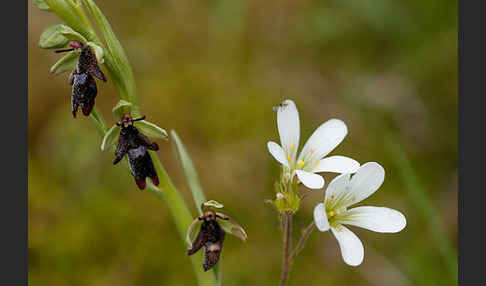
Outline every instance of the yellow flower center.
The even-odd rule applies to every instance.
[[[303,162],[305,161],[300,160],[298,163],[300,167],[303,167],[305,163]]]
[[[292,151],[293,151],[295,147],[292,145],[290,147],[291,152]]]
[[[291,157],[289,156],[287,156],[287,160],[290,161],[291,161]]]
[[[329,214],[330,217],[333,217],[335,215],[334,211],[330,211]]]
[[[319,161],[317,161],[314,163],[316,167],[317,166],[319,165]]]

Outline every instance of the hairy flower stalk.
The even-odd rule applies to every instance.
[[[282,267],[282,271],[279,286],[287,285],[286,284],[290,270],[291,265],[290,256],[291,239],[292,223],[292,213],[285,213],[283,216],[283,248]]]
[[[109,77],[115,88],[119,97],[131,107],[131,114],[135,117],[140,117],[135,81],[132,70],[124,51],[107,20],[93,0],[45,0],[35,2],[43,10],[47,10],[56,14],[72,32],[60,33],[71,40],[77,40],[81,38],[103,48],[104,56],[104,65],[108,71]],[[173,218],[180,237],[184,240],[186,231],[192,220],[191,214],[185,202],[168,175],[158,157],[153,151],[149,151],[156,171],[159,177],[159,187],[148,181],[148,188],[165,203]],[[219,285],[216,273],[205,273],[199,269],[199,262],[196,256],[190,258],[199,285],[210,286]],[[89,115],[100,133],[105,136],[116,128],[107,128],[106,121],[102,115],[95,106]],[[86,13],[84,7],[88,10],[90,15],[104,38],[105,46],[97,35]],[[159,138],[164,138],[163,130],[151,123],[144,121],[144,126],[148,129],[160,134]]]

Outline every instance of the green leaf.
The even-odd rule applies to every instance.
[[[64,26],[62,24],[58,24],[49,27],[44,30],[40,37],[39,42],[39,47],[45,49],[52,49],[64,47],[69,43],[69,39],[64,36],[59,30],[60,26]]]
[[[132,104],[129,102],[122,99],[113,107],[112,111],[116,120],[119,121],[121,121],[123,115],[132,113],[131,112]]]
[[[70,40],[75,40],[84,44],[88,43],[88,40],[79,33],[74,30],[70,27],[66,25],[62,24],[58,27],[59,34],[60,33],[65,37]]]
[[[110,148],[114,145],[115,145],[117,139],[120,131],[120,127],[115,124],[106,132],[104,137],[102,141],[101,148],[102,151],[108,150]]]
[[[201,208],[206,200],[204,192],[199,182],[198,176],[191,159],[184,146],[177,134],[173,129],[171,135],[176,148],[176,154],[179,159],[181,163],[193,197],[194,202],[197,208],[198,208],[199,214],[203,213]]]
[[[104,52],[102,47],[93,42],[89,42],[86,44],[92,48],[94,52],[96,57],[99,64],[103,64],[104,62]]]
[[[161,139],[168,140],[168,136],[166,131],[158,126],[150,122],[143,120],[142,120],[135,123],[137,128],[144,134],[147,136]]]
[[[51,10],[47,4],[46,4],[44,0],[33,0],[33,3],[41,10],[47,11],[51,11]]]
[[[72,51],[67,54],[60,59],[51,67],[50,72],[56,75],[67,71],[71,71],[74,70],[75,66],[76,66],[78,57],[79,57],[79,53]]]

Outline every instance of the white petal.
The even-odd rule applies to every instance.
[[[307,188],[314,189],[319,189],[323,188],[324,184],[324,180],[322,176],[304,171],[300,170],[295,170],[295,174],[297,175],[299,179]]]
[[[359,162],[353,159],[347,157],[341,156],[333,156],[322,159],[318,162],[316,167],[314,167],[313,172],[317,173],[322,172],[350,173],[355,173],[360,166]]]
[[[351,200],[345,205],[347,206],[361,201],[368,197],[372,194],[380,187],[384,180],[385,172],[382,166],[375,162],[369,162],[362,165],[352,177],[349,186],[349,192],[347,195],[347,199]]]
[[[321,159],[328,154],[342,142],[347,133],[347,128],[344,122],[340,120],[336,119],[330,119],[324,123],[319,126],[314,132],[308,140],[304,146],[299,156],[299,161],[302,160],[309,161],[313,163]]]
[[[268,149],[269,151],[276,160],[287,167],[289,167],[287,157],[283,149],[277,143],[270,141],[267,144]]]
[[[345,173],[335,177],[329,184],[326,190],[325,197],[325,202],[329,209],[334,209],[337,204],[338,203],[342,202],[342,198],[346,197],[347,191],[346,187],[349,185],[350,179],[350,173]]]
[[[348,210],[345,220],[341,221],[344,223],[364,228],[372,231],[384,233],[393,233],[401,231],[406,225],[406,219],[404,215],[400,212],[396,210],[384,207],[362,206],[364,207],[358,207]]]
[[[343,226],[340,226],[337,228],[332,227],[331,230],[338,241],[341,251],[342,256],[345,262],[349,265],[353,266],[357,266],[361,264],[363,260],[364,256],[364,249],[362,244],[359,238],[352,232],[347,228]]]
[[[278,130],[282,147],[287,155],[291,157],[293,162],[296,156],[299,143],[300,132],[300,128],[299,115],[295,103],[291,100],[285,100],[279,105],[277,112],[277,120]]]
[[[322,232],[329,230],[330,226],[328,221],[326,212],[325,207],[323,203],[319,203],[314,209],[313,215],[314,217],[314,221],[317,228]]]

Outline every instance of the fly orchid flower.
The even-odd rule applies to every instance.
[[[202,203],[201,208],[203,215],[196,217],[187,230],[186,239],[187,242],[190,247],[187,251],[187,255],[192,255],[204,247],[203,266],[204,272],[210,269],[219,261],[222,250],[226,232],[236,236],[244,242],[247,240],[247,235],[244,229],[230,217],[222,213],[216,212],[216,209],[220,209],[224,206],[215,200],[211,200],[206,202]],[[190,236],[198,223],[198,222],[202,222],[198,234],[192,243]]]
[[[359,168],[360,164],[356,161],[350,158],[342,156],[332,156],[325,158],[330,152],[338,146],[347,134],[347,127],[343,121],[336,119],[331,119],[323,123],[315,130],[302,149],[297,157],[297,153],[299,145],[300,129],[299,115],[295,104],[292,100],[286,99],[277,108],[277,123],[281,146],[271,140],[267,144],[268,150],[276,160],[282,164],[284,168],[284,177],[291,180],[296,175],[301,182],[307,187],[311,189],[321,189],[324,185],[324,180],[321,175],[315,174],[321,172],[354,173]]]
[[[362,263],[364,256],[364,248],[359,238],[347,228],[343,224],[353,225],[377,232],[384,233],[393,233],[401,231],[406,225],[406,220],[403,214],[398,211],[385,207],[363,206],[348,209],[348,207],[365,199],[371,195],[380,187],[384,180],[384,170],[382,166],[374,162],[369,162],[362,165],[350,179],[350,174],[341,174],[331,181],[327,188],[324,203],[319,203],[314,210],[314,221],[317,228],[322,232],[324,232],[330,229],[338,241],[344,261],[349,265],[353,266],[357,266]]]

